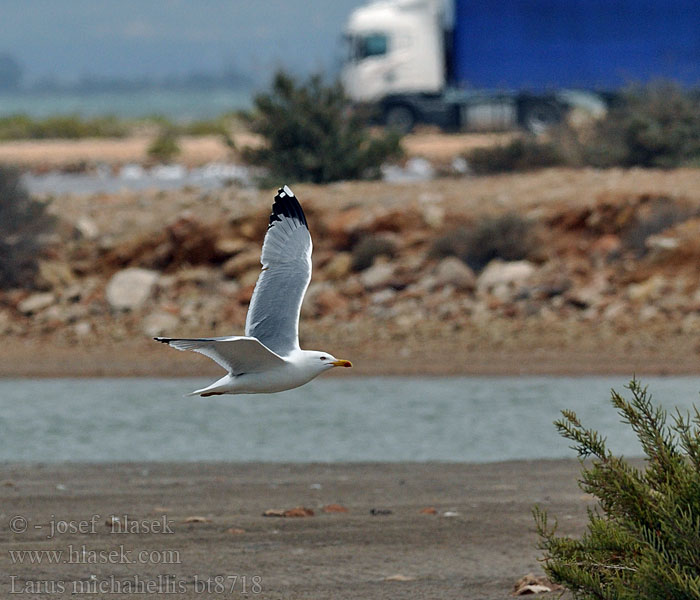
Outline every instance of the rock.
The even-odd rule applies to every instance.
[[[240,290],[236,294],[236,300],[241,304],[248,304],[252,297],[254,290],[255,284],[248,284],[250,285],[241,286]]]
[[[335,288],[329,287],[320,291],[316,296],[315,301],[317,313],[321,316],[337,312],[344,308],[347,304],[347,301]]]
[[[215,271],[205,266],[199,266],[195,267],[184,267],[178,270],[175,274],[175,283],[180,284],[193,283],[199,285],[208,283],[217,278]]]
[[[605,234],[600,237],[591,245],[590,252],[592,256],[608,259],[619,255],[622,249],[622,243],[619,236],[614,234]]]
[[[168,333],[172,334],[179,324],[179,319],[174,315],[167,312],[160,311],[149,314],[143,321],[142,329],[150,337],[160,336]]]
[[[566,295],[568,301],[580,308],[587,308],[597,306],[602,302],[609,286],[607,279],[603,273],[601,273],[595,277],[586,285],[582,287],[569,290]]]
[[[369,513],[373,516],[387,516],[393,514],[393,511],[389,509],[384,509],[372,508]]]
[[[376,305],[380,305],[389,304],[393,301],[397,294],[396,290],[389,288],[385,288],[381,290],[372,294],[370,298],[371,304]]]
[[[12,320],[8,310],[0,310],[0,334],[5,334],[11,330],[11,326]]]
[[[140,268],[127,268],[113,275],[106,287],[106,299],[112,310],[123,310],[128,311],[137,309],[145,303],[151,295],[159,276],[158,272]]]
[[[513,587],[513,595],[515,596],[544,593],[561,590],[565,589],[561,585],[552,583],[544,576],[536,577],[533,573],[529,573],[518,580]]]
[[[396,574],[385,577],[384,581],[406,582],[415,580],[415,577],[403,575],[404,574]]]
[[[477,281],[472,269],[459,259],[455,257],[448,257],[439,262],[435,271],[433,285],[436,287],[443,287],[447,285],[452,285],[457,289],[463,291],[470,291],[475,289]]]
[[[627,297],[634,302],[646,302],[657,297],[662,294],[667,284],[666,280],[661,274],[657,274],[642,282],[629,285],[626,290]]]
[[[90,323],[86,321],[82,321],[75,324],[73,328],[74,333],[79,337],[86,337],[92,333],[92,327]]]
[[[352,255],[348,252],[339,252],[333,256],[333,257],[324,267],[323,272],[327,279],[334,280],[343,279],[350,273],[352,262]]]
[[[419,198],[419,205],[424,223],[431,229],[440,229],[444,224],[446,212],[444,206],[440,203],[443,198],[441,194],[427,193],[422,193]]]
[[[248,270],[244,273],[236,280],[240,287],[244,288],[248,286],[255,286],[261,272],[260,266],[256,266]]]
[[[222,267],[222,271],[225,276],[231,278],[237,278],[254,268],[259,270],[260,266],[260,252],[259,248],[254,250],[248,250],[235,255],[224,263]]]
[[[238,254],[248,248],[249,242],[240,238],[218,238],[215,243],[215,251],[219,257],[229,257]]]
[[[328,238],[332,241],[333,248],[344,249],[349,248],[353,239],[357,234],[367,217],[367,212],[364,208],[352,207],[339,213],[331,214],[327,219],[325,225]]]
[[[365,289],[360,279],[359,273],[350,273],[347,278],[337,281],[333,284],[339,292],[343,294],[345,297],[360,296],[364,295]]]
[[[53,293],[49,292],[45,292],[43,293],[36,293],[31,295],[18,304],[17,308],[20,312],[26,315],[32,315],[51,306],[55,301],[55,297]]]
[[[469,166],[468,162],[464,157],[460,156],[456,156],[451,163],[451,167],[454,172],[461,175],[467,174],[469,171]]]
[[[69,317],[65,310],[60,306],[56,304],[53,304],[47,308],[37,317],[41,319],[41,322],[47,323],[64,324],[69,321]]]
[[[360,276],[360,280],[364,287],[369,290],[376,290],[388,286],[394,278],[394,268],[390,263],[382,262],[377,262],[372,266],[365,270]]]
[[[111,529],[122,530],[123,524],[120,518],[114,515],[110,515],[105,521],[105,525]]]
[[[52,290],[70,285],[74,283],[76,279],[69,265],[63,262],[41,260],[38,264],[38,270],[36,282],[40,289]]]
[[[77,232],[84,238],[90,240],[95,240],[99,235],[99,229],[96,223],[90,218],[86,216],[80,216],[75,224]]]
[[[646,322],[651,321],[657,318],[660,314],[660,310],[656,307],[652,305],[644,305],[639,312],[639,317],[638,317],[641,322]]]
[[[203,516],[190,516],[185,518],[183,522],[186,523],[207,523],[212,521],[208,518]]]
[[[645,246],[651,251],[655,253],[661,253],[676,250],[680,245],[680,241],[673,237],[666,235],[650,235],[645,241]]]
[[[284,511],[284,517],[290,517],[294,518],[301,517],[307,517],[314,516],[314,512],[312,509],[301,506],[299,506]]]
[[[680,328],[684,333],[689,334],[693,334],[700,330],[700,315],[692,313],[685,316],[681,322]]]
[[[422,216],[426,225],[432,229],[438,229],[443,226],[445,219],[445,210],[442,206],[434,204],[427,204],[422,207]]]
[[[307,517],[314,516],[314,510],[302,506],[298,506],[293,508],[284,510],[276,509],[269,509],[264,512],[262,516],[271,517],[287,517],[291,518],[300,517]]]
[[[536,271],[536,266],[526,260],[505,262],[499,259],[493,259],[486,267],[479,277],[477,283],[480,290],[484,290],[491,291],[498,287],[503,286],[514,288],[525,284],[528,280]]]
[[[82,285],[78,284],[73,284],[68,287],[62,291],[61,296],[62,301],[74,303],[79,301],[85,294],[85,290]]]
[[[235,297],[241,288],[242,287],[240,283],[236,281],[230,280],[219,282],[218,288],[220,295]]]
[[[319,308],[317,302],[317,298],[326,291],[330,290],[330,285],[324,282],[316,282],[312,281],[307,290],[302,303],[301,310],[301,314],[302,318],[312,318],[319,315]]]
[[[613,321],[624,315],[628,313],[628,306],[625,302],[621,301],[615,301],[608,305],[603,312],[603,319]]]
[[[323,513],[347,513],[349,512],[347,508],[339,504],[330,504],[323,507]]]

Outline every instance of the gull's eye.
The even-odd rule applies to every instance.
[[[327,358],[326,356],[321,356],[323,357],[319,357],[321,358],[319,359],[323,361],[328,359]]]

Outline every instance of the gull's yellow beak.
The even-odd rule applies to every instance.
[[[330,363],[335,366],[346,367],[352,367],[352,363],[350,361],[346,360],[337,360]]]

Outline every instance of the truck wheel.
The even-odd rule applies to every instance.
[[[555,103],[544,101],[532,101],[524,104],[522,109],[520,122],[525,129],[531,133],[536,134],[541,134],[547,131],[551,127],[559,123],[563,117],[560,108]]]
[[[416,122],[416,116],[414,112],[410,107],[403,105],[394,105],[386,108],[384,114],[384,122],[387,127],[396,131],[402,134],[409,133],[413,128]]]

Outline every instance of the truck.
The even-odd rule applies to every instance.
[[[598,114],[627,86],[662,80],[693,88],[700,84],[700,2],[696,0],[375,0],[352,11],[345,25],[346,52],[340,78],[353,103],[370,108],[380,122],[405,132],[418,123],[435,124],[446,130],[476,131],[521,128],[540,134],[575,108]]]

